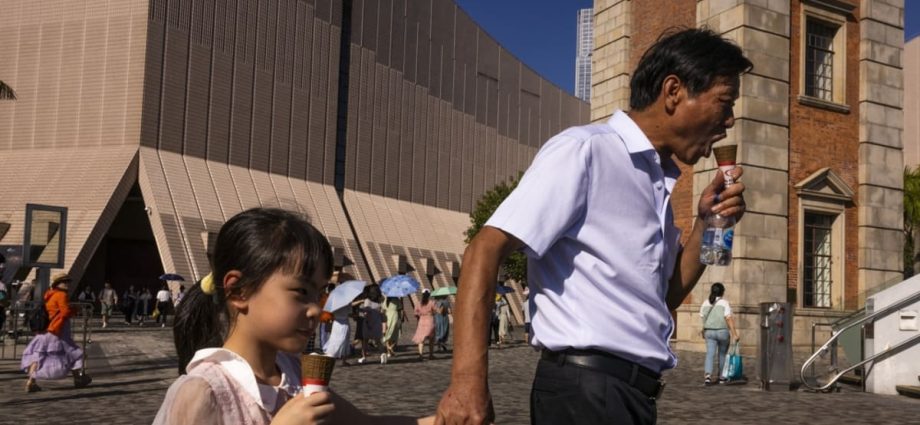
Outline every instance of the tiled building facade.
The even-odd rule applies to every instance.
[[[276,206],[302,212],[333,242],[341,269],[368,281],[403,272],[416,276],[426,286],[452,285],[464,247],[463,233],[469,224],[468,213],[485,190],[525,169],[543,141],[563,128],[590,120],[588,106],[537,75],[491,38],[451,0],[127,0],[116,2],[89,0],[51,0],[36,2],[1,0],[6,23],[0,26],[0,76],[17,90],[19,101],[0,103],[0,160],[4,164],[0,176],[7,188],[0,200],[0,221],[11,224],[0,244],[21,244],[25,203],[67,206],[70,212],[66,267],[82,283],[99,287],[105,278],[118,286],[147,282],[156,271],[174,272],[197,279],[208,272],[207,248],[223,221],[249,207]]]
[[[736,230],[733,265],[726,267],[710,267],[683,306],[677,310],[679,348],[704,349],[697,335],[701,324],[697,312],[712,282],[724,282],[742,330],[743,345],[754,348],[759,336],[758,307],[761,302],[791,302],[796,308],[794,343],[800,348],[810,343],[811,323],[832,321],[862,307],[867,294],[902,278],[902,108],[904,101],[901,56],[903,45],[903,0],[679,0],[666,3],[644,0],[596,0],[595,5],[596,49],[591,114],[594,121],[606,120],[616,108],[628,109],[629,75],[643,52],[663,30],[675,25],[710,28],[737,42],[754,63],[754,71],[742,77],[741,96],[735,107],[736,124],[723,144],[739,145],[739,163],[745,167],[747,214]],[[671,200],[677,222],[687,230],[696,216],[696,198],[712,177],[715,162],[709,158],[692,167],[682,167],[683,175]]]

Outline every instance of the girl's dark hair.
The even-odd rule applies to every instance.
[[[694,96],[711,88],[718,78],[729,77],[733,78],[752,69],[753,63],[744,56],[740,47],[709,29],[689,29],[676,27],[666,30],[654,45],[644,53],[630,81],[630,97],[629,106],[631,110],[641,111],[653,104],[659,97],[664,79],[669,75],[676,75],[687,87],[690,95]]]
[[[430,299],[430,292],[428,291],[424,291],[422,294],[421,301],[421,305],[427,305]]]
[[[724,294],[725,289],[722,283],[716,282],[711,287],[711,291],[708,299],[711,305],[715,304],[717,298],[722,297]]]
[[[367,298],[374,302],[380,303],[383,299],[381,291],[379,285],[373,284],[367,287]]]
[[[221,346],[234,319],[228,310],[226,300],[231,296],[249,296],[257,292],[263,283],[276,271],[311,278],[318,269],[327,280],[333,269],[333,257],[331,248],[326,238],[300,215],[280,209],[266,208],[256,208],[239,213],[226,222],[219,231],[212,259],[212,273],[215,290],[213,296],[202,292],[200,280],[188,290],[176,313],[174,337],[179,363],[179,373],[186,373],[186,367],[198,349]],[[223,277],[231,270],[239,271],[242,277],[230,288],[223,288]]]

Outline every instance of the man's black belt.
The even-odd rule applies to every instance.
[[[652,399],[656,400],[660,399],[665,385],[659,374],[655,373],[648,369],[635,363],[620,358],[611,354],[598,351],[569,349],[557,352],[544,349],[541,355],[542,359],[563,365],[568,364],[578,367],[589,369],[608,374],[622,381],[635,388]]]

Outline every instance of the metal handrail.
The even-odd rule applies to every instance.
[[[835,343],[842,333],[852,327],[864,325],[865,323],[874,321],[878,317],[886,316],[900,309],[904,306],[920,301],[920,292],[917,292],[883,309],[868,315],[845,326],[839,329],[833,329],[831,337],[818,351],[814,352],[802,366],[800,372],[800,376],[804,385],[810,389],[817,391],[823,391],[833,386],[840,377],[849,372],[864,365],[865,364],[915,341],[920,340],[920,335],[917,335],[898,344],[861,361],[839,373],[829,380],[825,385],[818,387],[811,386],[805,376],[806,370],[823,352],[827,351],[830,346]]]

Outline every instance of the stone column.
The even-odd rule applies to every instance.
[[[608,119],[616,109],[628,109],[630,71],[629,67],[631,23],[631,0],[594,0],[594,46],[592,66],[591,122],[602,122]]]
[[[903,86],[901,56],[904,44],[903,23],[904,0],[862,0],[860,4],[859,107],[858,236],[858,276],[860,299],[858,304],[863,305],[866,291],[884,284],[901,280],[903,266],[903,159],[901,133],[903,128]]]
[[[754,70],[741,78],[741,96],[735,106],[736,124],[728,133],[728,139],[719,144],[738,144],[738,161],[745,169],[746,200],[748,209],[743,220],[736,226],[732,265],[725,267],[708,267],[691,296],[678,311],[678,349],[704,350],[704,343],[698,336],[700,328],[699,306],[708,295],[711,282],[722,282],[726,288],[726,297],[733,302],[734,317],[742,335],[742,345],[748,353],[756,346],[758,325],[757,306],[761,302],[786,300],[788,249],[788,206],[790,26],[790,6],[788,1],[772,0],[736,0],[730,1],[700,0],[697,4],[697,25],[706,26],[739,44],[754,64]],[[694,168],[693,186],[695,206],[701,192],[712,179],[716,168],[714,158],[699,162]]]

